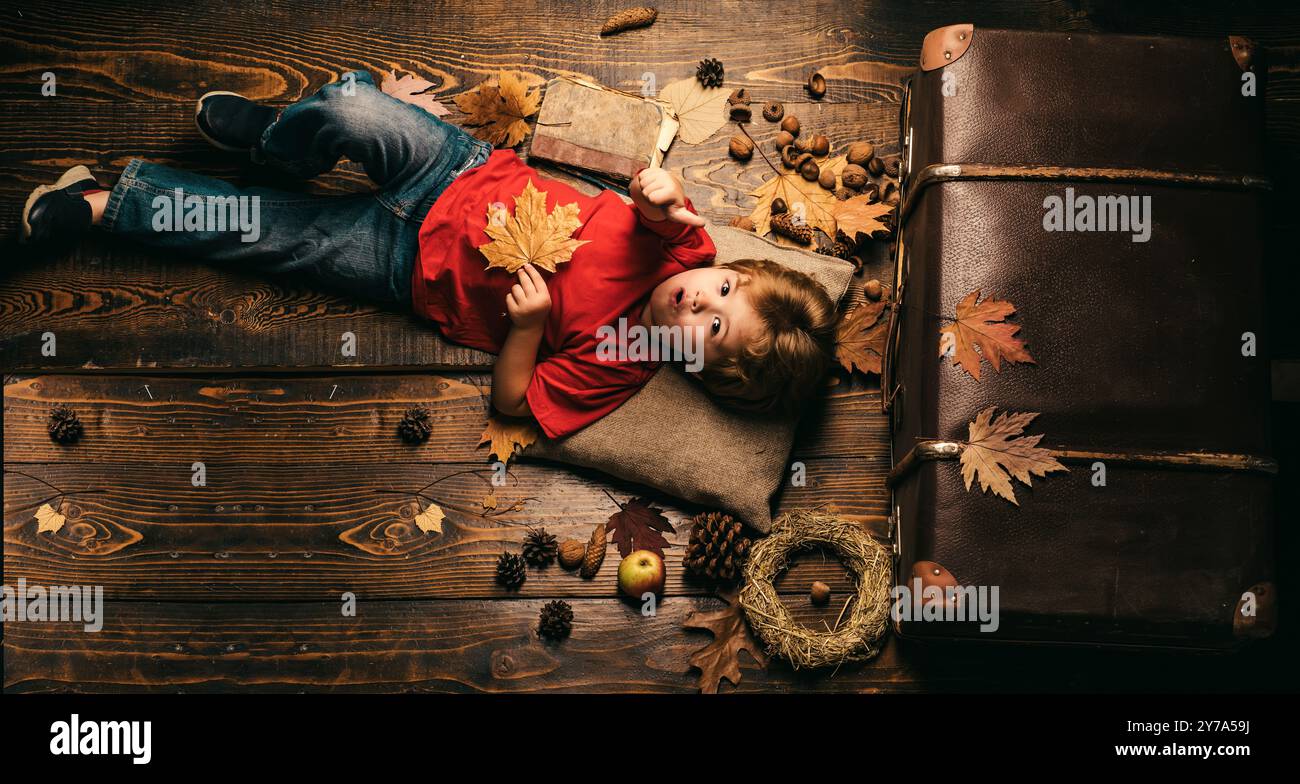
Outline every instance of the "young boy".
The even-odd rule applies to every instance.
[[[494,367],[492,404],[504,414],[533,416],[550,438],[569,435],[617,408],[649,380],[659,365],[600,350],[601,336],[620,323],[682,330],[682,345],[702,351],[701,383],[725,402],[752,411],[794,410],[814,392],[831,361],[835,309],[822,288],[806,276],[761,260],[710,267],[716,249],[678,181],[660,168],[643,169],[630,183],[631,208],[609,190],[590,198],[557,181],[544,179],[509,150],[498,151],[418,107],[383,94],[366,72],[353,72],[284,110],[259,105],[230,92],[208,93],[197,104],[196,125],[208,142],[306,178],[330,170],[343,155],[359,163],[378,186],[376,193],[334,197],[298,195],[259,187],[241,189],[216,179],[132,159],[111,191],[97,184],[86,167],[78,166],[31,194],[23,211],[23,239],[40,243],[77,236],[93,225],[114,234],[215,262],[248,263],[267,273],[306,273],[331,288],[413,310],[427,318],[450,340],[500,355]],[[485,245],[489,206],[514,212],[514,199],[529,183],[546,194],[547,215],[558,204],[578,203],[581,225],[571,236],[586,242],[553,274],[526,265],[514,275],[488,265],[478,246]]]

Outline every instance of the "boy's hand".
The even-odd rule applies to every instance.
[[[629,193],[635,204],[647,218],[657,221],[665,219],[692,226],[701,227],[705,225],[704,219],[686,208],[685,194],[681,184],[672,174],[661,168],[655,167],[642,169],[632,178],[629,189]]]
[[[515,284],[506,299],[508,313],[515,327],[522,329],[539,329],[544,325],[551,306],[551,302],[546,284],[539,272],[530,264],[526,264],[518,270],[519,282]]]

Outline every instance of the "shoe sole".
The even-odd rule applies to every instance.
[[[42,196],[48,193],[71,185],[79,181],[94,178],[89,169],[82,164],[71,168],[64,172],[54,184],[50,185],[39,186],[29,194],[22,213],[20,241],[24,243],[29,241],[33,233],[29,220],[30,213],[37,200]]]
[[[208,135],[203,129],[198,120],[202,110],[203,101],[209,97],[222,96],[232,96],[249,100],[240,94],[229,91],[211,91],[201,96],[196,103],[194,117],[196,128],[203,139],[213,146],[221,150],[231,152],[248,152],[247,148],[242,148],[222,143]]]

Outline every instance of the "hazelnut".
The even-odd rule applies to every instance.
[[[747,216],[736,216],[731,219],[730,224],[732,226],[747,231],[755,231],[755,226],[751,219]]]
[[[763,118],[770,122],[777,122],[781,120],[784,115],[784,107],[780,102],[774,101],[767,101],[763,108]]]
[[[808,140],[796,138],[792,143],[796,150],[802,153],[809,152]]]
[[[729,151],[732,157],[742,161],[748,160],[752,157],[754,146],[748,137],[741,135],[734,135],[730,138],[729,145]]]
[[[850,164],[845,166],[841,172],[841,180],[844,185],[859,191],[867,182],[867,172],[861,166]]]
[[[833,170],[829,167],[821,171],[818,181],[821,186],[828,190],[835,190],[836,182],[837,178]]]
[[[867,162],[866,169],[871,176],[876,177],[880,177],[884,172],[884,163],[877,157],[873,157]]]
[[[814,71],[809,75],[806,86],[811,96],[815,99],[819,99],[824,96],[826,89],[826,83],[824,77],[818,72]]]
[[[874,302],[880,300],[883,294],[883,288],[881,282],[877,279],[868,280],[864,285],[864,293],[868,299]]]
[[[778,152],[783,148],[792,144],[795,141],[793,135],[785,131],[778,131],[774,140],[775,146]]]
[[[821,173],[819,168],[815,161],[810,156],[801,163],[799,169],[801,176],[806,180],[811,182],[819,180]]]
[[[788,209],[788,206],[783,198],[777,197],[772,200],[771,204],[770,213],[773,215],[777,215],[786,213]]]
[[[854,165],[863,166],[874,156],[874,147],[870,142],[860,141],[850,145],[846,154],[847,162]]]
[[[780,125],[781,129],[790,133],[794,136],[799,136],[800,124],[798,118],[793,115],[788,115],[782,120]]]
[[[828,603],[831,593],[829,586],[823,582],[819,581],[814,581],[811,586],[810,591],[810,598],[813,604],[820,605],[824,605]]]
[[[815,155],[819,157],[826,156],[829,152],[830,146],[829,139],[823,134],[817,134],[811,137],[809,144],[809,150]]]
[[[585,555],[586,549],[586,545],[582,542],[575,540],[565,540],[558,546],[558,555],[560,564],[567,569],[573,569],[580,565]]]
[[[783,165],[787,168],[795,168],[796,164],[796,160],[800,154],[793,145],[788,145],[782,148],[780,155]]]

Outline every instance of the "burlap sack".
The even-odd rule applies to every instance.
[[[590,467],[710,508],[726,510],[764,534],[771,526],[771,499],[785,477],[787,460],[793,444],[796,421],[778,418],[765,419],[723,409],[677,368],[665,366],[634,396],[606,417],[574,434],[560,440],[539,439],[523,455]],[[747,258],[766,258],[810,275],[826,288],[834,302],[840,302],[853,274],[852,264],[836,258],[781,246],[745,230],[712,226],[708,229],[717,249],[716,264]]]

